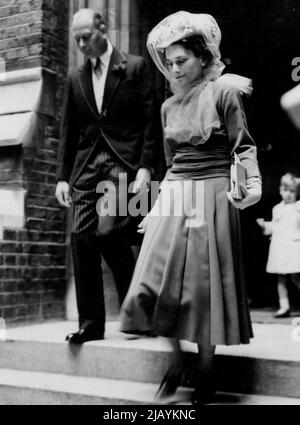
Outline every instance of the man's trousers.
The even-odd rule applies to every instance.
[[[71,241],[74,269],[77,303],[80,327],[86,323],[94,324],[96,329],[101,332],[105,332],[105,307],[101,258],[101,253],[112,271],[118,294],[120,306],[124,299],[130,283],[135,263],[134,256],[128,239],[117,232],[109,236],[102,237],[97,235],[98,217],[96,207],[100,194],[96,193],[96,187],[100,181],[112,181],[118,188],[119,173],[127,173],[129,183],[134,177],[128,173],[108,149],[109,148],[94,150],[84,170],[75,183],[72,193],[72,230]]]

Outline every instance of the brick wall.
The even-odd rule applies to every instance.
[[[40,320],[48,318],[63,318],[65,313],[66,259],[65,226],[65,213],[59,209],[54,196],[60,110],[64,83],[67,70],[68,22],[68,1],[54,0],[1,0],[0,9],[0,56],[5,59],[7,71],[41,66],[55,72],[56,76],[56,83],[53,88],[56,94],[57,112],[55,118],[43,116],[43,125],[44,137],[40,140],[35,149],[24,149],[20,146],[14,147],[0,148],[0,185],[7,188],[22,187],[27,190],[26,205],[26,221],[25,228],[20,230],[5,229],[3,239],[0,243],[0,316],[10,322]]]
[[[42,0],[1,0],[0,15],[0,53],[6,62],[8,70],[13,69],[29,68],[39,66],[43,47],[43,33],[42,28],[44,24],[44,19],[43,3],[53,3],[52,1]]]

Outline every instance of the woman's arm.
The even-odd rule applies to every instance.
[[[261,197],[261,177],[257,160],[257,150],[254,141],[249,132],[241,95],[238,89],[228,86],[223,89],[221,99],[221,105],[223,113],[224,123],[227,131],[231,155],[236,153],[243,166],[245,166],[247,179],[246,186],[241,186],[243,196],[243,200],[235,200],[231,193],[229,193],[228,197],[230,201],[236,208],[243,209],[258,202]]]
[[[237,88],[231,87],[230,86],[223,89],[221,99],[221,103],[223,112],[224,122],[228,135],[230,152],[232,156],[235,152],[242,163],[246,167],[247,173],[247,178],[254,177],[260,178],[260,174],[257,159],[257,151],[255,143],[249,132],[247,121],[242,100],[242,96]]]
[[[164,177],[160,184],[159,188],[162,189],[162,187],[167,180],[170,173],[171,168],[173,161],[173,153],[170,147],[166,142],[165,136],[166,116],[166,105],[167,101],[162,105],[161,112],[161,120],[163,136],[164,150],[166,164],[168,168]],[[150,217],[158,215],[159,207],[159,202],[157,198],[150,211],[144,218],[138,226],[138,233],[144,234],[146,230],[148,222]]]
[[[166,173],[160,185],[160,188],[166,179],[167,180],[173,163],[173,159],[174,153],[171,148],[169,144],[166,141],[165,134],[166,120],[167,106],[169,102],[166,100],[163,104],[161,108],[161,121],[163,138],[163,142],[165,158],[167,169]]]

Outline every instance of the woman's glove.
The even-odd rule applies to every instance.
[[[159,212],[159,199],[158,197],[150,211],[144,218],[138,226],[138,228],[137,232],[141,234],[144,234],[146,231],[148,223],[151,217],[160,215]]]
[[[235,199],[232,192],[227,192],[228,199],[234,207],[242,210],[248,207],[257,203],[261,199],[262,191],[262,186],[260,178],[256,177],[251,177],[247,179],[246,186],[242,184],[240,185],[243,197],[243,199],[239,200]]]
[[[163,203],[167,209],[169,205],[169,183],[167,179],[167,175],[169,174],[170,170],[168,169],[165,177],[160,184],[159,189],[159,194],[151,210],[150,211],[144,218],[138,226],[138,228],[137,232],[143,235],[146,231],[148,223],[151,217],[155,216],[159,216],[163,214],[161,209]],[[165,191],[166,189],[167,197],[162,198],[162,191]]]
[[[141,222],[142,223],[139,223],[137,232],[141,234],[144,234],[146,231],[148,223],[150,219],[150,213],[148,213]]]

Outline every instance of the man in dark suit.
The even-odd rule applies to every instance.
[[[110,181],[118,187],[120,183],[120,176],[133,183],[133,192],[137,193],[150,184],[151,172],[155,159],[157,142],[153,129],[153,92],[147,67],[144,58],[122,53],[112,46],[107,37],[106,26],[100,14],[90,9],[81,9],[74,15],[72,24],[73,34],[79,49],[87,59],[85,65],[68,76],[63,109],[57,178],[56,196],[60,205],[69,208],[72,204],[72,229],[71,240],[74,268],[77,304],[79,315],[79,330],[67,336],[67,341],[80,344],[90,340],[103,339],[105,330],[105,310],[100,252],[112,270],[116,284],[120,303],[122,303],[130,283],[134,265],[134,258],[129,241],[121,231],[112,231],[107,237],[100,236],[102,231],[96,209],[100,194],[96,193],[97,184],[102,181]]]

